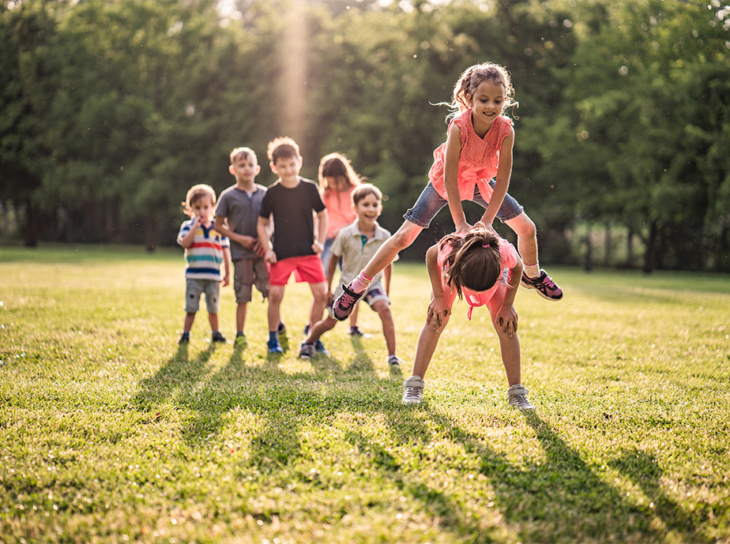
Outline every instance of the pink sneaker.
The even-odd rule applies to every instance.
[[[336,319],[340,321],[343,321],[349,317],[352,312],[355,305],[362,297],[365,292],[356,293],[350,289],[352,284],[351,282],[348,286],[342,285],[343,293],[334,301],[333,308],[333,314]]]
[[[542,297],[548,300],[555,301],[562,299],[563,295],[562,289],[551,279],[542,268],[540,271],[540,276],[536,278],[530,278],[523,272],[521,283],[525,288],[537,290],[538,294]]]

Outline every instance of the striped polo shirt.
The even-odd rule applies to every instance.
[[[221,272],[221,264],[223,260],[224,249],[229,247],[229,239],[214,230],[214,223],[212,219],[208,227],[201,225],[196,230],[193,246],[185,249],[185,257],[187,264],[185,275],[187,279],[215,280],[219,281],[222,279]],[[194,223],[194,218],[182,223],[177,239],[178,244],[181,244],[182,240],[190,231]]]

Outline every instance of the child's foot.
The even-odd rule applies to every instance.
[[[315,344],[308,343],[304,341],[300,343],[299,358],[307,360],[314,356],[315,352]]]
[[[393,354],[394,355],[389,355],[386,360],[388,364],[392,367],[398,367],[401,365],[402,361],[397,355]]]
[[[213,331],[212,334],[212,339],[211,337],[212,342],[226,343],[227,341],[220,331]]]
[[[422,401],[425,384],[424,380],[418,376],[413,376],[404,381],[404,392],[402,400],[402,404],[418,404]]]
[[[523,272],[521,281],[521,285],[529,289],[536,289],[539,295],[547,300],[556,301],[560,300],[563,296],[562,290],[547,274],[542,268],[540,274],[537,278],[531,278]]]
[[[284,322],[280,322],[277,329],[278,334],[282,335],[286,333],[286,326],[282,323]]]
[[[268,353],[271,354],[279,354],[283,353],[283,349],[278,341],[271,341],[271,340],[267,342]]]
[[[189,343],[190,339],[190,337],[189,332],[183,332],[178,342],[179,345],[185,344]]]
[[[235,342],[236,345],[246,345],[247,343],[247,339],[244,333],[244,332],[239,331],[236,335]]]
[[[511,386],[508,390],[508,394],[509,404],[521,410],[535,410],[535,407],[527,400],[528,391],[525,387],[519,384]]]
[[[333,308],[333,314],[336,319],[340,321],[343,321],[349,317],[353,310],[355,305],[360,299],[364,295],[365,291],[357,293],[351,290],[352,282],[349,286],[342,285],[343,291],[338,298],[334,301]]]
[[[329,356],[330,354],[321,341],[321,340],[317,339],[314,345],[315,349],[316,352],[326,356]]]
[[[349,333],[351,336],[363,338],[369,338],[372,336],[368,334],[367,334],[360,330],[358,326],[351,326],[349,330]]]

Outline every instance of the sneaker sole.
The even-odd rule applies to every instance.
[[[402,404],[407,405],[417,405],[421,403],[421,401],[403,400],[402,399]]]
[[[537,291],[537,294],[546,300],[550,301],[554,301],[556,302],[562,299],[564,294],[560,293],[562,294],[557,298],[550,297],[550,296],[545,294],[541,291],[535,287],[522,281],[521,282],[521,286],[525,287],[526,289],[535,290]]]

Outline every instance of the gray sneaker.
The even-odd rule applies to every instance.
[[[527,400],[528,390],[523,386],[519,384],[515,384],[508,389],[508,397],[510,405],[521,410],[535,410],[535,407]]]
[[[413,376],[404,381],[404,391],[402,401],[403,404],[418,404],[422,401],[425,382],[420,376]]]
[[[394,367],[398,367],[401,365],[402,361],[397,355],[393,354],[394,355],[389,355],[386,360],[389,366]]]
[[[310,359],[315,353],[315,345],[310,343],[305,342],[303,341],[300,345],[299,358],[304,359]]]

